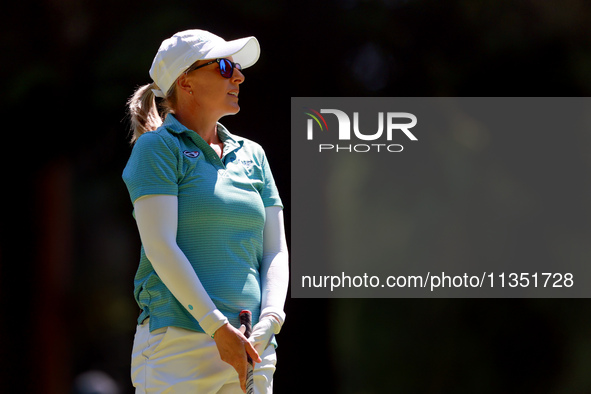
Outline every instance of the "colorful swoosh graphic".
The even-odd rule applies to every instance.
[[[320,113],[311,108],[303,107],[305,110],[310,112],[304,112],[305,114],[310,116],[311,117],[315,120],[321,129],[322,132],[324,129],[322,125],[322,124],[318,118],[320,118],[325,126],[327,131],[328,131],[328,127],[325,120]],[[312,112],[314,113],[312,114],[313,113],[309,113]]]

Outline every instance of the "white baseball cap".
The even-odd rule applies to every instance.
[[[252,36],[231,41],[227,41],[207,31],[195,29],[179,32],[163,41],[153,61],[150,71],[150,76],[159,89],[153,89],[154,94],[158,97],[164,97],[179,76],[198,60],[224,58],[233,56],[233,61],[240,64],[243,69],[252,66],[258,60],[260,53],[260,47],[256,38]]]

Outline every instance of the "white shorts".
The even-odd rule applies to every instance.
[[[214,340],[206,334],[175,327],[168,327],[156,330],[150,334],[148,320],[137,326],[132,353],[131,378],[137,393],[176,393],[180,394],[191,393],[242,393],[236,371],[228,364],[221,360]],[[267,394],[272,393],[272,380],[276,362],[276,353],[273,345],[269,345],[261,355],[262,363],[255,364],[254,378],[255,394]]]

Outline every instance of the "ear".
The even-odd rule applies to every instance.
[[[182,73],[177,79],[176,83],[177,85],[177,89],[187,94],[192,94],[193,88],[191,82],[185,73]]]

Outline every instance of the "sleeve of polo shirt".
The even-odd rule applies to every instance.
[[[161,195],[178,195],[178,159],[176,154],[166,142],[164,138],[158,134],[153,132],[148,132],[139,137],[133,148],[128,162],[123,173],[123,179],[126,184],[129,191],[132,202],[143,196],[160,194]]]
[[[266,156],[263,150],[262,170],[263,172],[263,178],[264,186],[261,194],[264,206],[266,207],[275,206],[279,206],[283,209],[283,205],[272,173]]]

